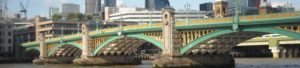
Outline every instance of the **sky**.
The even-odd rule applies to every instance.
[[[28,13],[27,13],[29,18],[31,18],[37,16],[48,17],[49,12],[48,14],[49,7],[56,7],[60,8],[62,3],[70,3],[79,4],[80,6],[80,12],[83,13],[84,13],[85,5],[84,7],[85,1],[86,0],[8,0],[8,15],[11,17],[20,10],[20,7],[19,2],[21,1],[25,2],[24,3],[25,6],[27,1],[29,2],[27,7]],[[198,10],[199,8],[199,4],[207,2],[212,2],[215,0],[169,0],[171,4],[171,6],[175,8],[176,9],[184,9],[184,5],[188,3],[191,4],[191,8],[194,10]],[[144,7],[144,0],[123,0],[125,6],[126,5],[128,7]],[[300,0],[269,0],[272,2],[291,2],[296,9],[296,10],[300,10]]]

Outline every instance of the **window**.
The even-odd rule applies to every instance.
[[[9,39],[8,42],[10,45],[12,43],[12,39]]]
[[[11,29],[11,26],[9,24],[8,29]]]
[[[11,36],[13,34],[10,32],[8,32],[8,35]]]
[[[12,47],[10,45],[8,48],[8,52],[11,52],[12,51]]]

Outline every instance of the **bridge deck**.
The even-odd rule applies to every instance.
[[[292,12],[288,13],[277,13],[262,15],[256,15],[244,16],[240,16],[240,20],[239,24],[242,25],[256,25],[269,24],[273,24],[288,23],[291,21],[295,21],[295,20],[299,21],[300,15],[300,13],[298,12]],[[230,27],[233,25],[231,24],[233,21],[233,17],[227,17],[225,18],[219,18],[209,19],[191,20],[190,24],[185,23],[187,22],[179,21],[175,23],[176,29],[186,29],[205,28],[209,28],[226,27]],[[125,26],[122,28],[122,32],[125,33],[139,32],[156,31],[161,31],[162,24],[160,23],[155,23],[155,24],[148,25],[150,24],[136,25]],[[96,31],[92,31],[89,33],[90,37],[95,37],[109,35],[117,35],[117,32],[121,30],[120,29],[119,27],[115,28],[109,28]],[[81,39],[81,34],[74,34],[72,35],[67,35],[62,37],[58,37],[49,39],[46,40],[46,43],[56,43],[62,41],[68,41],[77,40]],[[22,46],[27,47],[32,47],[40,45],[38,41],[34,41],[32,42],[23,43]]]

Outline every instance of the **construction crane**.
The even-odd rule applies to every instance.
[[[27,19],[27,13],[28,5],[30,0],[27,0],[25,7],[23,3],[24,0],[21,0],[20,3],[20,7],[21,7],[19,12],[24,14],[24,19]]]
[[[0,17],[4,17],[5,18],[7,14],[7,8],[8,10],[7,6],[8,0],[2,0],[2,3],[0,5],[3,7],[0,7],[2,10],[1,15],[0,13],[1,16]]]

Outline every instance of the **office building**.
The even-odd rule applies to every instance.
[[[169,0],[145,0],[145,8],[148,10],[154,11],[155,10],[161,10],[161,9],[166,7],[170,7],[170,5]]]
[[[105,21],[116,22],[120,22],[120,21],[124,22],[141,23],[149,23],[150,21],[154,23],[160,23],[162,20],[162,16],[161,12],[163,11],[150,11],[140,8],[116,8],[117,12],[111,13],[109,15],[108,13]],[[175,17],[176,21],[186,21],[187,18],[192,19],[200,19],[209,18],[206,15],[210,13],[212,13],[212,11],[207,11],[209,12],[203,11],[188,11],[190,12],[184,11],[176,11]]]
[[[213,11],[213,3],[209,2],[210,3],[204,3],[199,5],[199,11]]]
[[[76,4],[68,3],[64,3],[66,4],[62,4],[62,12],[61,13],[63,17],[65,17],[71,13],[80,13],[80,6]]]
[[[229,7],[228,12],[228,14],[231,15],[233,15],[235,11],[235,5],[239,5],[237,6],[241,9],[238,10],[242,13],[239,14],[245,15],[258,14],[258,9],[260,5],[260,1],[262,0],[227,0],[228,4],[228,9]]]
[[[117,5],[117,4],[116,0],[104,0],[104,7],[116,7]]]
[[[85,12],[87,15],[91,15],[97,13],[101,11],[101,0],[85,0]]]
[[[81,32],[81,25],[82,23],[86,23],[86,21],[61,21],[55,20],[45,21],[41,21],[39,17],[38,16],[35,20],[35,29],[36,27],[35,36],[37,41],[39,39],[36,37],[39,37],[41,33],[42,34],[46,37],[44,38],[50,38],[62,36],[67,35],[73,34],[77,34],[77,33]]]

